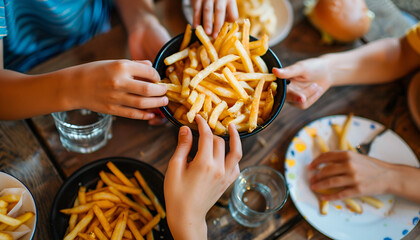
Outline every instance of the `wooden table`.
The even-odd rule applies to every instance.
[[[38,207],[38,226],[35,239],[50,239],[49,216],[53,199],[63,181],[77,169],[88,163],[101,158],[115,156],[123,156],[138,159],[148,163],[164,173],[168,162],[176,146],[177,129],[169,123],[162,126],[149,126],[146,122],[120,118],[115,119],[112,127],[113,137],[104,148],[86,155],[69,152],[63,148],[59,140],[57,131],[50,115],[19,121],[0,121],[0,170],[10,173],[23,181],[29,188],[33,194]],[[267,164],[283,172],[284,158],[288,145],[298,130],[314,119],[328,115],[354,113],[359,116],[371,119],[387,126],[396,121],[394,131],[404,139],[420,160],[420,132],[415,127],[410,117],[406,100],[406,79],[398,82],[377,86],[353,86],[332,88],[310,108],[304,111],[292,107],[286,104],[280,114],[272,124],[258,135],[243,140],[243,149],[247,149],[240,165],[241,169],[250,165]],[[287,204],[266,224],[261,227],[253,229],[242,227],[233,220],[226,208],[226,201],[229,190],[210,211],[207,218],[209,230],[209,239],[306,239],[308,230],[313,231],[315,240],[328,238],[308,224],[297,211],[292,201],[288,199]],[[272,48],[284,65],[289,65],[299,60],[320,55],[325,53],[343,51],[362,45],[362,40],[350,44],[327,46],[320,44],[320,36],[303,15],[303,5],[302,0],[292,2],[294,13],[294,25],[289,35],[284,41]],[[117,25],[110,32],[96,37],[84,45],[72,49],[30,70],[31,74],[48,72],[65,67],[97,60],[127,58],[126,38],[124,29]],[[408,27],[400,15],[387,0],[380,1],[368,0],[368,5],[376,14],[371,30],[364,38],[369,41],[385,37],[401,36]],[[186,23],[182,15],[181,0],[175,1],[160,1],[157,5],[157,14],[172,36],[182,32]],[[407,235],[405,239],[415,239],[420,233],[420,228],[418,224],[415,229]]]

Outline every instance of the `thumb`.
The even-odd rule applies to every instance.
[[[286,79],[288,79],[299,76],[300,74],[297,68],[293,65],[291,65],[291,66],[283,68],[273,68],[271,72],[279,78]]]
[[[169,163],[168,167],[168,171],[172,168],[171,172],[172,171],[180,172],[185,166],[187,162],[187,157],[191,149],[192,143],[192,135],[191,131],[188,127],[184,126],[180,128],[177,147]]]

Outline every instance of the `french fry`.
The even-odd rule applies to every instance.
[[[184,34],[183,40],[180,47],[180,51],[184,50],[188,45],[190,43],[192,32],[191,25],[189,24],[188,23]]]
[[[13,238],[10,234],[6,233],[4,233],[0,232],[0,240],[13,240]]]
[[[348,150],[347,145],[347,137],[349,130],[351,126],[352,116],[353,118],[353,113],[350,113],[347,117],[344,124],[342,128],[342,130],[339,137],[339,146],[340,150]]]
[[[230,117],[234,118],[238,116],[240,113],[240,111],[243,105],[244,105],[244,101],[242,100],[238,100],[234,105],[227,110],[228,113]]]
[[[93,211],[94,210],[90,209],[87,215],[81,219],[81,220],[69,234],[65,236],[63,240],[72,240],[76,238],[77,234],[83,230],[91,221],[93,218]]]
[[[128,228],[130,229],[133,235],[136,240],[144,240],[143,236],[141,235],[139,230],[138,229],[136,225],[132,219],[128,218],[127,223]]]
[[[257,55],[253,55],[251,58],[254,63],[257,67],[260,72],[264,73],[268,73],[268,68],[264,61],[261,57]]]
[[[112,234],[111,240],[119,240],[123,238],[124,232],[126,227],[128,215],[128,209],[122,212],[118,218],[119,219]]]
[[[214,42],[214,47],[217,53],[218,52],[219,52],[220,47],[228,31],[229,23],[225,22],[222,27],[217,37]]]
[[[152,219],[152,215],[151,214],[147,209],[148,208],[143,207],[137,203],[135,202],[134,202],[120,192],[115,188],[114,187],[110,187],[110,191],[116,195],[121,199],[121,201],[134,209],[144,216],[146,219],[150,220]]]
[[[142,193],[141,189],[135,188],[135,187],[118,184],[112,181],[107,175],[104,171],[102,171],[99,173],[100,177],[104,183],[111,187],[113,187],[119,190],[120,191],[133,194],[140,194]]]
[[[108,239],[101,230],[97,227],[95,227],[93,231],[98,239],[101,240],[108,240]]]
[[[164,62],[166,65],[170,65],[175,63],[176,62],[188,57],[188,53],[189,49],[187,48],[181,51],[174,54],[166,58],[165,58]]]
[[[152,220],[140,229],[140,233],[143,237],[144,236],[149,232],[151,231],[154,226],[158,224],[161,218],[160,219],[160,215],[156,215]]]
[[[242,62],[244,65],[246,72],[250,73],[254,73],[254,71],[253,67],[252,62],[246,50],[243,45],[238,41],[240,40],[236,40],[234,44],[234,46],[236,50],[241,58]]]
[[[8,216],[4,214],[0,214],[0,222],[3,223],[4,223],[10,226],[16,226],[20,225],[20,221],[14,218]]]
[[[329,206],[329,201],[327,201],[321,200],[320,203],[320,213],[323,215],[327,215]]]
[[[63,209],[59,211],[65,214],[78,214],[87,212],[91,209],[94,204],[98,205],[99,207],[104,209],[111,208],[115,205],[114,203],[106,200],[102,200],[104,201],[97,201],[89,203],[75,207],[67,209]]]
[[[331,125],[333,129],[336,134],[336,135],[340,137],[341,131],[342,131],[342,127],[341,126],[336,124],[333,124]],[[346,141],[347,149],[354,152],[357,152],[357,150],[352,146],[350,142],[346,139]]]
[[[274,81],[278,78],[273,74],[265,73],[236,73],[234,74],[238,80],[239,81],[251,81],[260,80],[264,80],[268,82],[270,81]]]
[[[262,91],[265,81],[266,80],[260,80],[258,84],[254,93],[254,94],[251,107],[251,111],[249,119],[249,132],[251,132],[257,127],[257,123],[259,107],[259,103]]]
[[[249,99],[249,96],[242,86],[239,83],[236,79],[232,72],[229,70],[230,69],[226,67],[223,69],[223,73],[230,85],[240,96],[245,101]]]
[[[378,209],[383,207],[384,205],[384,203],[378,199],[370,196],[362,196],[358,198],[363,202],[365,202],[374,207]]]
[[[166,214],[161,205],[158,199],[150,188],[145,180],[139,171],[135,171],[134,175],[137,180],[146,193],[149,198],[151,199],[154,206],[161,217],[162,219],[166,217]]]
[[[1,196],[0,199],[1,200],[5,201],[9,203],[11,203],[18,202],[20,199],[20,195],[14,194],[9,194],[7,195]]]
[[[7,208],[8,204],[9,203],[3,200],[0,200],[0,208]]]
[[[217,105],[214,109],[209,119],[209,126],[213,129],[214,129],[217,123],[218,118],[225,108],[227,108],[227,103],[224,101],[223,101]]]
[[[218,59],[218,55],[213,45],[208,37],[204,31],[204,30],[200,24],[196,29],[196,35],[207,51],[211,61],[214,62]]]
[[[228,55],[226,56],[225,56],[212,63],[203,70],[196,75],[191,81],[190,85],[192,88],[196,88],[199,83],[212,72],[216,71],[218,69],[226,64],[230,62],[235,61],[241,57],[233,55]]]
[[[263,112],[262,117],[263,119],[267,119],[272,111],[272,110],[274,103],[274,97],[271,89],[269,89],[267,99],[266,97],[266,102],[264,106],[263,107]]]
[[[154,237],[152,231],[151,231],[146,235],[146,239],[149,240],[154,240]]]
[[[190,110],[187,114],[187,118],[190,123],[192,123],[195,118],[196,114],[200,111],[203,106],[205,98],[205,95],[202,93],[200,93],[194,102]]]
[[[349,198],[341,200],[346,204],[346,205],[349,209],[357,213],[361,214],[363,211],[362,206],[353,199]]]
[[[314,137],[314,140],[317,145],[320,149],[322,153],[328,152],[329,150],[329,148],[325,141],[320,135],[316,134]]]
[[[250,27],[250,23],[249,19],[244,19],[243,25],[242,38],[242,44],[248,55],[249,55],[249,39]]]

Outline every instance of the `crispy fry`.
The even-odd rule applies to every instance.
[[[196,114],[200,111],[203,106],[205,98],[205,95],[202,93],[200,93],[194,102],[190,110],[187,114],[187,118],[190,123],[191,123],[194,121]]]
[[[120,191],[133,194],[140,194],[142,193],[141,189],[136,188],[131,186],[127,186],[119,184],[116,183],[111,180],[104,171],[101,171],[99,174],[102,180],[106,184],[111,187],[113,187],[119,190]]]
[[[239,81],[250,81],[261,80],[270,81],[274,81],[278,78],[273,74],[267,73],[236,73],[234,74],[238,80]]]
[[[214,42],[214,47],[217,53],[218,51],[219,53],[220,47],[228,31],[229,23],[225,22],[222,27],[217,37]]]
[[[128,218],[127,223],[128,228],[130,229],[133,235],[136,240],[144,240],[143,236],[141,235],[139,230],[138,229],[136,225],[133,221],[132,219]]]
[[[97,227],[95,227],[93,231],[98,239],[101,240],[108,240],[108,239],[101,230]]]
[[[188,23],[184,34],[183,40],[180,47],[180,51],[184,50],[188,45],[190,43],[192,32],[191,25],[189,24]]]
[[[188,57],[188,54],[189,48],[187,48],[170,56],[166,58],[165,58],[164,62],[166,65],[170,65],[175,63],[176,62]]]
[[[116,225],[112,235],[111,240],[118,240],[122,239],[126,227],[128,215],[128,209],[127,209],[123,211],[118,218],[118,221]]]
[[[217,121],[220,115],[225,108],[227,108],[227,103],[224,101],[223,101],[217,105],[214,109],[209,119],[209,126],[214,129],[217,123]]]
[[[347,137],[349,130],[351,126],[352,116],[353,118],[353,113],[350,113],[347,117],[344,124],[342,128],[342,130],[339,137],[339,144],[340,150],[348,150],[347,145]]]
[[[8,216],[4,214],[0,214],[0,222],[1,222],[14,227],[20,225],[20,221],[14,218]]]
[[[114,206],[115,204],[112,202],[105,200],[101,201],[97,201],[89,203],[75,207],[67,209],[63,209],[59,211],[65,214],[78,214],[83,213],[89,211],[92,207],[92,206],[96,204],[97,205],[101,208],[110,208]]]
[[[236,40],[234,44],[234,46],[237,52],[241,58],[242,62],[244,65],[246,72],[250,73],[254,73],[254,71],[253,67],[252,62],[246,50],[243,45],[238,41],[240,40]]]
[[[110,191],[116,195],[120,198],[122,202],[128,205],[137,211],[141,214],[147,219],[150,220],[152,219],[152,215],[151,214],[148,210],[137,203],[134,202],[120,192],[115,188],[114,187],[110,187]]]
[[[259,107],[259,103],[262,91],[265,81],[266,80],[260,80],[258,84],[254,93],[254,94],[251,107],[251,111],[249,119],[249,132],[251,132],[257,127],[257,123]]]
[[[384,203],[378,199],[370,196],[362,196],[358,198],[360,199],[360,200],[367,203],[372,206],[378,209],[383,207],[384,205]]]
[[[0,200],[1,200],[5,201],[9,203],[18,202],[20,199],[20,195],[14,194],[10,194],[2,196],[1,195]]]
[[[94,210],[90,209],[87,215],[81,219],[81,220],[69,234],[65,236],[63,240],[72,240],[76,238],[77,234],[83,230],[91,221],[93,218],[93,211]]]
[[[0,208],[7,208],[8,204],[9,203],[3,200],[0,200]]]
[[[200,24],[196,29],[196,35],[202,44],[203,44],[207,51],[211,61],[214,62],[218,59],[218,55],[213,45],[208,37],[204,31],[204,30]],[[167,65],[169,65],[168,63]]]
[[[348,199],[344,199],[342,200],[346,205],[349,209],[357,213],[361,214],[363,211],[362,206],[353,199],[349,198]]]
[[[140,233],[143,237],[144,236],[149,232],[151,231],[154,226],[158,224],[161,218],[160,215],[156,215],[152,220],[140,229]]]
[[[327,215],[328,211],[329,203],[329,201],[320,201],[320,213],[323,215]]]
[[[223,70],[223,73],[226,78],[229,82],[230,85],[241,97],[245,101],[249,99],[249,96],[242,86],[239,83],[233,74],[229,69],[230,68],[225,67]]]
[[[13,238],[10,234],[6,233],[4,233],[0,232],[0,240],[13,240]]]

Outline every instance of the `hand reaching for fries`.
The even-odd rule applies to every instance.
[[[342,189],[334,193],[320,195],[320,199],[331,201],[353,197],[369,195],[376,195],[389,193],[390,180],[392,182],[392,172],[389,168],[389,164],[371,157],[350,151],[335,151],[331,152],[323,153],[315,159],[312,162],[309,166],[310,171],[317,169],[323,164],[326,165],[318,170],[310,179],[310,187],[315,192],[323,189],[340,188]]]
[[[322,95],[332,84],[327,66],[323,58],[314,58],[300,61],[290,66],[283,68],[273,68],[273,73],[279,78],[289,79],[291,81],[287,88],[286,99],[289,103],[301,109],[305,109],[309,107],[319,99]]]
[[[195,28],[199,25],[203,25],[207,35],[211,35],[216,38],[222,26],[226,19],[231,22],[237,20],[238,16],[238,10],[236,0],[191,0],[193,11],[193,27]]]
[[[194,159],[188,163],[187,158],[192,145],[192,137],[191,130],[185,126],[181,127],[179,134],[178,146],[169,164],[165,179],[164,189],[166,204],[168,224],[175,239],[207,239],[207,230],[205,218],[208,211],[239,174],[239,168],[238,163],[242,156],[241,144],[238,132],[232,124],[229,126],[230,136],[230,151],[225,157],[225,143],[223,139],[213,135],[211,129],[201,116],[196,116],[200,136],[198,144],[198,151]]]

